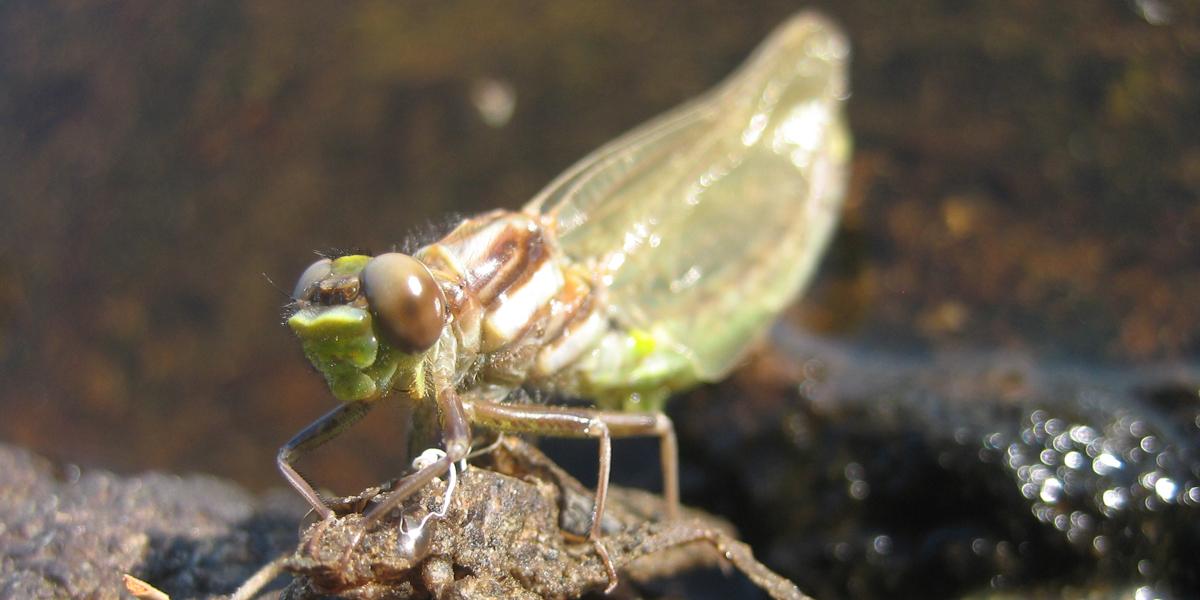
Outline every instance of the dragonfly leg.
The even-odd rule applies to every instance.
[[[372,507],[365,513],[359,529],[346,546],[340,561],[345,562],[368,530],[377,523],[404,500],[436,478],[445,474],[454,464],[465,457],[469,449],[470,441],[469,424],[464,414],[462,403],[457,394],[451,387],[443,386],[436,396],[437,407],[441,422],[445,454],[401,480],[380,502]]]
[[[463,459],[467,454],[470,444],[469,424],[464,413],[463,404],[452,387],[442,387],[436,398],[438,411],[441,422],[445,454],[402,480],[377,504],[369,509],[364,515],[363,530],[368,529],[404,500],[436,478],[445,474],[453,464]]]
[[[343,404],[327,413],[298,433],[279,450],[277,456],[277,465],[284,477],[310,504],[322,521],[329,521],[334,515],[319,494],[292,465],[300,456],[324,444],[358,421],[373,407],[374,403],[366,400]]]
[[[656,418],[655,426],[649,434],[657,435],[660,439],[660,457],[663,480],[663,491],[666,508],[666,515],[668,520],[677,520],[679,516],[679,484],[678,445],[673,422],[665,413],[654,413]]]
[[[664,493],[669,519],[675,519],[678,509],[678,481],[677,444],[672,421],[662,413],[628,413],[549,406],[521,405],[476,401],[465,403],[468,416],[472,423],[492,429],[560,437],[595,438],[599,440],[599,469],[589,539],[595,543],[610,578],[610,583],[606,593],[617,585],[616,571],[606,549],[599,541],[611,466],[611,437],[656,436],[660,438],[664,483]]]

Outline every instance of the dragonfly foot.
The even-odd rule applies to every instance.
[[[439,509],[429,512],[419,520],[414,517],[406,515],[401,517],[397,542],[400,556],[414,563],[424,559],[429,555],[431,549],[432,535],[427,525],[432,519],[443,520],[447,514],[457,483],[457,465],[451,465],[448,471],[446,488],[442,504]],[[345,547],[337,562],[346,566],[352,553],[362,540],[373,521],[369,519],[358,527]],[[419,470],[445,457],[445,452],[439,449],[427,449],[413,461],[413,468]],[[323,533],[323,529],[315,534]]]
[[[433,519],[441,520],[446,517],[457,485],[458,473],[461,467],[452,464],[448,470],[446,488],[441,505],[437,510],[431,511],[419,519],[406,515],[401,518],[399,528],[398,545],[399,555],[415,563],[427,557],[430,552],[432,539],[431,532],[427,525]],[[357,525],[350,539],[346,544],[337,562],[345,566],[375,520],[368,516],[362,523]],[[328,518],[321,520],[305,542],[304,552],[315,558],[323,535],[336,518],[332,515]],[[428,449],[413,461],[413,467],[419,470],[445,457],[445,452],[439,449]]]
[[[607,549],[604,545],[601,540],[597,539],[592,541],[596,551],[605,569],[608,579],[608,584],[604,590],[604,594],[609,594],[616,588],[619,583],[619,577],[614,564],[611,559]]]
[[[332,515],[317,522],[316,527],[307,538],[303,549],[303,553],[316,558],[320,541],[328,527],[336,521],[336,516]]]

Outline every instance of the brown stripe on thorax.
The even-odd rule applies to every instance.
[[[538,230],[537,235],[523,236],[519,239],[498,240],[494,256],[498,257],[499,265],[490,279],[479,287],[476,296],[484,306],[493,309],[507,291],[518,289],[526,285],[533,276],[549,259],[544,238]]]
[[[548,257],[545,235],[537,221],[522,213],[498,210],[466,220],[441,240],[419,251],[416,256],[432,269],[438,269],[458,279],[464,289],[483,307],[491,306],[504,291],[525,282]]]
[[[557,263],[553,257],[553,243],[547,239],[537,219],[522,212],[494,211],[465,221],[440,241],[419,251],[417,256],[433,269],[446,274],[460,285],[462,295],[469,297],[483,310],[485,326],[480,339],[484,351],[497,349],[514,340],[524,328],[525,322],[539,312],[540,304],[548,302],[557,293],[561,280]],[[523,310],[514,311],[515,306],[508,306],[515,298]]]
[[[478,227],[459,243],[455,244],[449,239],[443,242],[457,252],[464,268],[464,282],[468,291],[484,306],[489,306],[508,288],[528,278],[545,258],[545,244],[543,235],[538,224],[527,216],[519,213],[491,213],[492,219]]]

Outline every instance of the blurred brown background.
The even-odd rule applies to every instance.
[[[212,471],[256,488],[281,485],[272,460],[278,445],[333,404],[280,320],[285,293],[316,250],[353,246],[376,252],[450,223],[450,216],[519,205],[571,162],[629,127],[706,89],[728,73],[773,26],[803,5],[788,2],[400,3],[369,1],[300,6],[288,2],[7,2],[0,5],[0,412],[0,437],[60,459],[127,472],[151,468]],[[1194,363],[1200,352],[1200,32],[1196,4],[1163,0],[963,3],[928,1],[889,3],[862,1],[816,3],[846,28],[854,48],[850,118],[856,143],[853,185],[842,230],[811,300],[797,314],[809,328],[856,344],[901,353],[953,352],[961,348],[998,348],[1095,365]],[[308,470],[341,492],[395,471],[397,412],[382,412],[308,462]]]

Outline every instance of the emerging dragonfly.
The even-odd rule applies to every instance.
[[[738,71],[705,95],[631,131],[572,166],[518,212],[498,210],[464,221],[444,238],[412,254],[354,255],[316,261],[301,275],[293,293],[295,312],[287,321],[342,404],[298,434],[278,452],[278,468],[325,521],[335,515],[292,464],[298,456],[330,440],[392,392],[436,406],[444,455],[405,479],[364,516],[364,529],[468,455],[472,426],[489,430],[599,439],[599,472],[589,536],[616,581],[599,535],[609,477],[611,437],[659,436],[665,499],[673,511],[678,504],[677,451],[673,425],[660,409],[671,392],[723,377],[807,282],[836,222],[851,145],[840,112],[846,93],[847,42],[832,23],[806,12],[782,24]],[[521,386],[594,401],[594,409],[504,401]]]

